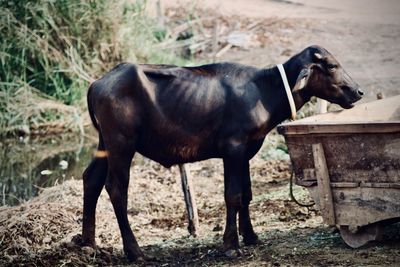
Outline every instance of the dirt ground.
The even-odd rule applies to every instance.
[[[318,211],[300,207],[290,200],[288,193],[290,163],[288,159],[271,160],[270,141],[251,162],[251,171],[254,199],[251,205],[251,215],[254,227],[260,238],[261,244],[248,247],[241,246],[241,255],[233,258],[225,256],[221,249],[225,216],[222,165],[220,160],[210,160],[189,165],[192,174],[200,220],[200,230],[197,238],[189,237],[186,227],[185,209],[178,168],[166,169],[155,163],[136,155],[131,171],[131,181],[129,191],[129,217],[132,228],[145,254],[150,257],[149,261],[136,263],[132,266],[329,266],[398,266],[400,259],[400,225],[396,224],[386,228],[384,241],[358,249],[351,249],[345,245],[337,231],[324,224]],[[231,47],[219,60],[227,60],[258,66],[263,66],[281,62],[310,44],[320,44],[331,51],[366,92],[366,99],[374,99],[377,92],[382,92],[387,96],[400,93],[400,50],[398,45],[400,36],[400,23],[397,17],[399,9],[397,2],[388,0],[383,3],[377,0],[359,1],[330,1],[300,0],[292,1],[234,0],[226,2],[206,0],[197,3],[197,9],[200,14],[217,16],[230,25],[240,22],[236,29],[256,29],[257,42],[247,47]],[[82,202],[82,181],[71,180],[59,185],[45,189],[39,196],[17,207],[0,207],[0,266],[45,266],[130,265],[123,256],[121,240],[115,217],[107,195],[103,192],[99,201],[97,215],[96,249],[76,246],[71,240],[81,232]],[[173,16],[182,16],[179,5],[191,8],[187,1],[161,1],[165,7],[174,10]],[[307,191],[295,186],[295,195],[303,202],[310,202]],[[252,25],[255,20],[260,24]]]
[[[395,266],[400,260],[400,224],[389,227],[385,233],[385,241],[356,250],[348,248],[343,242],[335,229],[327,227],[316,210],[299,207],[288,198],[289,163],[285,160],[266,161],[259,156],[252,160],[251,174],[253,179],[254,199],[251,205],[251,212],[255,229],[261,240],[260,245],[241,248],[241,255],[233,258],[228,257],[221,251],[224,217],[222,165],[219,160],[211,160],[190,165],[199,210],[200,224],[199,236],[195,238],[188,235],[186,218],[178,168],[166,169],[157,164],[135,155],[136,164],[131,169],[131,182],[129,190],[129,217],[132,227],[145,254],[152,259],[146,262],[136,263],[132,266],[309,266]],[[60,185],[43,190],[39,196],[20,206],[0,209],[0,266],[26,265],[31,266],[44,266],[129,265],[122,253],[122,247],[117,222],[107,195],[103,190],[98,204],[96,241],[99,248],[80,247],[71,241],[81,231],[82,203],[82,181],[70,180]],[[309,202],[308,194],[301,188],[296,187],[294,193],[302,202]]]

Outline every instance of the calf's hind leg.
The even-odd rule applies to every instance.
[[[98,198],[104,186],[108,171],[108,164],[104,148],[104,144],[100,133],[99,136],[99,141],[97,153],[96,153],[94,158],[83,174],[84,194],[83,216],[82,237],[82,245],[87,246],[95,246],[95,214]]]
[[[106,181],[106,188],[113,206],[117,219],[123,241],[124,253],[131,262],[144,257],[129,224],[127,213],[127,195],[129,180],[130,165],[134,154],[134,145],[131,140],[119,137],[117,142],[115,138],[110,145],[106,144],[108,149],[109,174]]]

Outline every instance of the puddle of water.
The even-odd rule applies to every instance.
[[[72,178],[77,179],[81,179],[83,171],[91,160],[95,145],[92,141],[85,139],[80,140],[75,136],[62,135],[64,136],[53,136],[49,138],[29,139],[30,138],[0,140],[0,205],[16,205],[37,195],[39,188],[48,187]]]

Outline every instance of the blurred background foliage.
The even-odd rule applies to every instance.
[[[33,131],[37,133],[46,128],[82,128],[81,112],[85,107],[85,93],[91,80],[96,78],[122,61],[154,63],[184,64],[184,60],[171,51],[157,49],[156,45],[163,40],[166,31],[157,22],[146,15],[146,1],[86,0],[67,0],[5,1],[1,0],[0,6],[0,135],[28,134]]]

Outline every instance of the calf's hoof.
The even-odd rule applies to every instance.
[[[243,241],[245,246],[256,245],[262,243],[259,240],[258,235],[253,232],[248,234],[247,234],[243,236]]]
[[[128,249],[124,249],[125,256],[127,257],[128,261],[133,262],[142,262],[146,261],[144,255],[140,249],[141,248],[126,248]]]
[[[71,240],[71,242],[78,246],[85,247],[90,247],[95,248],[96,246],[95,240],[87,239],[85,240],[82,236],[81,234],[76,234],[78,235],[73,236]]]
[[[223,251],[225,252],[231,250],[235,250],[239,249],[239,241],[238,237],[237,232],[231,231],[233,232],[226,232],[224,235],[223,241],[224,241],[223,247]]]

